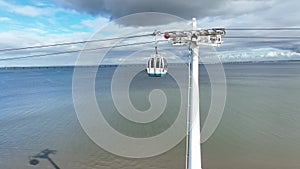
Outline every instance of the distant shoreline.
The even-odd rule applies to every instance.
[[[65,66],[18,66],[4,67],[0,67],[0,69],[44,69],[63,68],[72,68],[76,67],[85,68],[94,67],[98,67],[98,65],[80,66],[73,66],[67,65]],[[225,62],[221,63],[224,64],[260,64],[271,63],[269,64],[276,63],[300,63],[300,60],[271,60],[269,61],[241,61]],[[112,67],[116,67],[119,65],[108,64],[106,65],[101,65],[99,66],[105,68]],[[124,66],[144,66],[147,64],[129,64],[127,65],[121,65]],[[177,65],[181,65],[185,63],[169,63],[170,66]],[[220,64],[218,63],[210,63],[213,64]],[[199,63],[200,65],[203,63]]]

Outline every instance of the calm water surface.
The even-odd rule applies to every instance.
[[[185,142],[184,138],[176,147],[165,153],[155,157],[140,159],[133,159],[116,156],[102,149],[92,142],[80,127],[73,105],[72,94],[72,80],[73,68],[31,68],[33,69],[0,69],[0,168],[9,169],[53,168],[68,169],[113,169],[117,168],[126,169],[183,169],[185,165]],[[227,100],[222,120],[216,131],[210,139],[202,145],[203,169],[242,169],[258,168],[269,169],[282,168],[289,169],[300,168],[300,74],[300,63],[263,63],[259,64],[224,64],[227,80]],[[116,129],[125,134],[136,137],[147,137],[155,135],[170,127],[176,117],[180,100],[178,88],[175,81],[170,76],[160,79],[150,79],[144,72],[140,72],[134,79],[130,88],[132,104],[139,110],[146,110],[150,105],[147,101],[149,91],[160,86],[165,92],[168,98],[168,104],[165,111],[166,115],[161,117],[155,124],[141,127],[125,120],[120,116],[112,103],[110,89],[111,76],[114,71],[114,67],[102,68],[97,75],[96,86],[97,99],[108,122]],[[200,72],[201,119],[203,124],[210,105],[210,87],[209,78],[202,66]],[[40,162],[36,165],[29,164],[32,157],[44,150],[49,153],[55,150],[56,154],[49,154],[50,160],[46,158],[37,158]]]

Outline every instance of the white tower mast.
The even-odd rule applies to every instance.
[[[189,153],[188,168],[191,169],[201,169],[201,159],[200,138],[200,119],[199,98],[199,84],[198,79],[199,63],[198,59],[199,55],[199,47],[197,44],[197,40],[196,36],[194,36],[197,29],[196,20],[197,19],[193,18],[192,23],[192,36],[191,40],[192,58],[192,68],[191,72],[192,76],[191,83],[191,105],[189,117],[190,117],[189,122],[190,126],[189,127],[190,132],[189,137]]]
[[[188,134],[189,141],[188,148],[189,152],[188,157],[188,169],[202,169],[201,162],[201,148],[200,143],[201,145],[200,134],[200,118],[199,99],[200,101],[199,94],[199,80],[198,82],[199,76],[198,74],[199,70],[199,45],[221,46],[222,42],[222,35],[225,35],[225,28],[217,28],[202,30],[197,30],[196,18],[192,18],[192,31],[177,31],[165,32],[164,36],[171,44],[176,45],[183,45],[190,44],[192,51],[192,59],[191,82],[191,96],[190,100],[191,100],[189,112],[189,136]]]

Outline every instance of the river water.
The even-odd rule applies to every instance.
[[[122,157],[111,153],[101,148],[91,140],[80,126],[74,107],[72,93],[72,85],[73,67],[61,67],[59,68],[16,68],[0,69],[0,168],[9,169],[53,168],[68,169],[113,169],[117,168],[126,169],[185,169],[186,143],[184,138],[172,149],[155,157],[137,159]],[[224,64],[227,84],[227,97],[224,113],[220,123],[214,134],[202,145],[202,161],[204,169],[245,169],[256,168],[271,169],[280,168],[291,169],[300,167],[299,159],[300,155],[300,62],[288,62],[286,63],[259,63],[237,64]],[[142,124],[131,123],[123,119],[118,113],[112,102],[110,84],[115,67],[103,67],[97,72],[95,87],[97,102],[102,109],[105,117],[112,127],[124,134],[133,137],[145,138],[157,135],[170,127],[176,118],[181,100],[179,90],[175,80],[170,75],[162,78],[149,78],[143,70],[135,76],[130,87],[131,99],[132,103],[137,109],[144,111],[148,109],[150,105],[147,99],[150,91],[158,87],[164,89],[168,102],[164,114],[156,122],[149,124]],[[200,84],[201,124],[204,123],[210,104],[210,84],[208,76],[202,64],[200,70]],[[38,160],[38,164],[30,164],[33,159]],[[168,68],[177,70],[175,65]]]

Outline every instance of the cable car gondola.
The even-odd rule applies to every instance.
[[[147,68],[147,72],[150,77],[162,77],[166,75],[167,73],[167,62],[165,58],[162,55],[158,54],[154,54],[153,56],[152,54],[148,61]]]
[[[156,32],[154,33],[155,37],[155,54],[150,56],[150,57],[147,64],[147,70],[148,76],[153,77],[161,77],[166,75],[167,73],[167,62],[164,56],[158,53],[157,46],[157,39],[156,37],[159,32]]]

